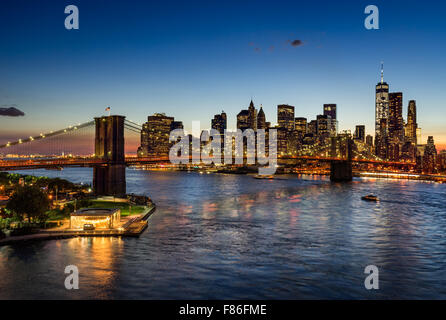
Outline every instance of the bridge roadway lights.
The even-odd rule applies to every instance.
[[[336,161],[331,161],[330,166],[330,180],[334,182],[348,182],[352,181],[352,162],[347,160],[338,160],[340,161],[334,160]]]
[[[109,195],[121,197],[126,195],[125,157],[124,148],[124,126],[125,116],[114,115],[95,118],[95,156],[99,159],[104,160],[107,164],[95,166],[93,171],[93,185],[96,195]]]

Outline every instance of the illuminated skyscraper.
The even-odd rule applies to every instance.
[[[174,121],[174,117],[167,116],[163,113],[156,113],[153,115],[148,117],[148,121],[144,123],[141,132],[141,145],[138,150],[138,156],[145,156],[153,155],[164,156],[168,156],[170,148],[173,143],[169,141],[170,132],[175,129],[183,129],[183,125],[181,121]]]
[[[252,99],[248,108],[249,115],[248,120],[249,128],[253,129],[255,132],[257,129],[257,111],[254,106]]]
[[[289,143],[292,138],[295,126],[294,110],[294,106],[286,105],[278,105],[277,112],[278,125],[277,136],[277,152],[280,154],[285,154],[290,152]]]
[[[424,149],[424,153],[422,163],[423,161],[423,172],[428,173],[436,173],[437,171],[437,151],[434,142],[433,136],[429,136],[428,139],[427,143]]]
[[[337,105],[335,104],[324,104],[323,109],[324,112],[323,113],[324,115],[328,115],[332,118],[330,119],[336,120],[337,118]]]
[[[331,117],[330,118],[330,136],[336,136],[338,131],[337,111],[337,105],[335,104],[324,104],[323,109],[323,115]]]
[[[257,129],[265,129],[267,128],[266,123],[266,119],[265,114],[263,110],[262,106],[261,106],[257,116]]]
[[[247,110],[242,110],[238,113],[237,118],[237,129],[239,129],[243,131],[250,128],[249,123],[249,111]]]
[[[405,132],[406,140],[412,143],[417,144],[417,127],[418,129],[417,121],[416,106],[416,102],[415,100],[411,100],[409,101],[408,110],[408,114],[406,128]]]
[[[388,125],[389,137],[395,142],[402,142],[404,135],[404,128],[402,111],[403,95],[401,92],[389,93],[389,116]]]
[[[381,119],[380,124],[380,132],[376,135],[375,140],[375,154],[382,159],[387,159],[389,154],[388,150],[389,142],[388,132],[387,119]]]
[[[294,106],[286,105],[278,105],[278,114],[277,112],[278,126],[279,128],[284,129],[288,131],[293,131],[294,129],[295,123],[294,112],[295,108]]]
[[[317,137],[321,140],[319,141],[323,141],[331,135],[331,117],[328,115],[318,115],[317,118]]]
[[[354,139],[361,142],[365,142],[365,126],[363,125],[357,125],[355,131]]]
[[[257,111],[254,106],[252,99],[251,101],[248,110],[241,110],[241,111],[237,116],[237,129],[241,129],[243,131],[247,129],[251,129],[256,130],[257,128]]]
[[[371,147],[373,147],[373,136],[369,135],[367,135],[366,138],[366,144]]]
[[[295,129],[299,135],[299,136],[303,137],[307,132],[307,118],[301,117],[297,117],[299,118],[295,118]]]
[[[381,126],[382,120],[386,120],[387,125],[387,121],[389,116],[389,86],[384,80],[384,73],[382,65],[381,74],[381,80],[376,86],[375,110],[375,138],[382,133]],[[386,126],[387,131],[388,126]]]
[[[311,120],[308,124],[307,129],[307,133],[310,133],[314,135],[314,137],[317,133],[317,120]]]
[[[223,110],[221,114],[214,115],[214,117],[211,121],[211,125],[212,129],[214,129],[220,132],[220,134],[224,134],[224,130],[227,129],[227,116],[225,112]]]
[[[444,173],[446,170],[446,150],[441,150],[438,156],[438,160],[439,170],[443,171]]]

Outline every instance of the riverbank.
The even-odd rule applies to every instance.
[[[435,175],[411,173],[401,172],[402,173],[394,172],[371,172],[353,171],[353,177],[360,177],[369,178],[390,179],[412,180],[423,181],[427,181],[439,183],[446,183],[446,175]],[[192,170],[176,169],[164,170],[166,173],[167,171],[174,172],[196,172],[201,174],[205,173],[210,174],[248,175],[254,175],[258,174],[258,171],[251,168],[247,169],[241,167],[235,170],[227,169],[214,170],[198,169]],[[278,171],[273,175],[301,175],[324,176],[330,176],[330,170],[292,170],[288,171],[283,169]],[[135,170],[150,171],[157,172],[158,170],[151,168],[138,168]]]
[[[129,218],[125,224],[119,229],[101,230],[73,230],[56,228],[47,230],[41,230],[37,233],[27,235],[7,237],[0,240],[0,246],[16,243],[35,241],[51,240],[55,240],[79,237],[138,237],[147,229],[148,225],[147,219],[156,211],[156,204],[151,206],[146,206],[144,210],[141,214],[129,216]]]

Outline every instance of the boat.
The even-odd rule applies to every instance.
[[[368,196],[363,196],[361,199],[365,201],[378,202],[379,200],[379,198],[377,196],[373,195],[366,195]]]
[[[257,179],[268,179],[266,180],[274,179],[274,176],[272,175],[255,175],[254,178]]]
[[[63,169],[63,167],[57,166],[55,167],[50,167],[45,169],[47,170],[58,171],[62,171]]]

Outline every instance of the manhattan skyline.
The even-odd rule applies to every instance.
[[[315,118],[324,103],[336,103],[338,107],[339,130],[353,130],[358,123],[365,125],[367,134],[374,133],[374,88],[380,77],[380,62],[385,62],[385,79],[393,92],[403,92],[403,114],[406,119],[408,100],[417,100],[418,123],[422,130],[422,141],[432,134],[439,150],[446,148],[446,135],[441,114],[446,97],[442,87],[446,63],[442,53],[446,46],[444,35],[446,24],[440,14],[445,5],[432,2],[430,6],[409,1],[403,5],[395,1],[376,1],[380,14],[380,30],[365,30],[363,23],[365,2],[340,1],[326,5],[283,2],[279,6],[248,1],[241,4],[234,2],[212,5],[203,2],[159,4],[154,2],[138,4],[139,12],[131,5],[77,1],[80,13],[80,29],[68,31],[63,26],[63,4],[59,6],[50,1],[40,5],[20,1],[8,4],[8,15],[1,14],[1,33],[8,47],[0,53],[3,77],[0,89],[0,108],[15,107],[26,114],[21,117],[0,117],[0,137],[1,141],[61,128],[102,115],[106,106],[111,106],[113,114],[126,114],[128,119],[143,123],[149,114],[165,112],[182,121],[188,131],[193,120],[198,120],[207,128],[214,114],[223,110],[228,114],[228,128],[235,129],[235,116],[252,98],[257,106],[262,104],[267,120],[276,123],[276,108],[279,103],[296,106],[296,116]],[[411,27],[411,20],[417,21],[417,28]],[[425,7],[438,8],[428,12]]]

